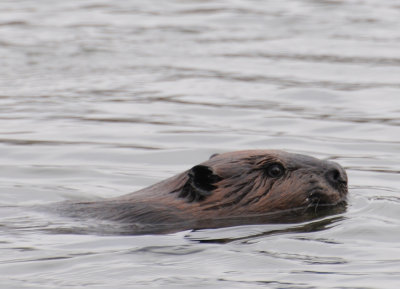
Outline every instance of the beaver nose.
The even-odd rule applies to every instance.
[[[328,162],[328,167],[326,172],[325,175],[326,180],[335,188],[339,186],[347,185],[347,175],[345,171],[339,164],[332,162]]]

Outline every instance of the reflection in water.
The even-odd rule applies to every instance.
[[[234,236],[227,237],[220,237],[218,233],[210,235],[202,236],[202,233],[198,234],[196,231],[187,237],[191,240],[198,241],[202,243],[227,243],[235,241],[248,241],[252,242],[258,238],[267,236],[298,232],[302,233],[311,232],[317,232],[331,228],[335,223],[343,221],[345,218],[340,215],[328,216],[331,214],[337,214],[345,212],[345,206],[323,211],[317,214],[313,213],[305,214],[302,218],[298,218],[295,220],[289,218],[285,221],[295,223],[295,224],[287,225],[273,225],[271,229],[266,226],[259,229],[263,232],[252,233],[250,230],[250,234],[245,236],[235,236],[237,234],[234,229],[224,232],[226,234],[231,234]],[[284,217],[280,222],[276,221],[276,223],[285,223]],[[303,223],[299,225],[296,224],[297,222]],[[208,230],[204,232],[209,232]]]

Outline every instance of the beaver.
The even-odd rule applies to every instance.
[[[194,229],[212,228],[250,224],[303,221],[310,212],[314,215],[323,209],[337,207],[346,203],[347,190],[347,176],[345,170],[336,162],[321,160],[309,156],[276,150],[246,150],[212,155],[210,159],[182,173],[138,191],[119,197],[97,201],[64,203],[58,210],[72,217],[107,220],[124,225],[126,230],[131,234],[160,233]]]

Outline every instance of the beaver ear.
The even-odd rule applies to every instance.
[[[188,175],[189,179],[188,180],[182,189],[182,191],[178,197],[187,198],[189,202],[200,201],[212,194],[212,192],[216,187],[214,184],[221,180],[221,177],[215,174],[211,168],[207,166],[203,165],[198,165],[189,170]]]
[[[215,153],[213,154],[208,158],[211,159],[219,155],[218,153]]]

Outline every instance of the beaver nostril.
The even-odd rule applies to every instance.
[[[336,169],[334,170],[333,170],[332,174],[333,180],[338,181],[340,177],[340,172]]]
[[[338,169],[336,168],[329,170],[325,175],[327,180],[333,185],[340,185],[347,184],[347,179],[344,173]]]

